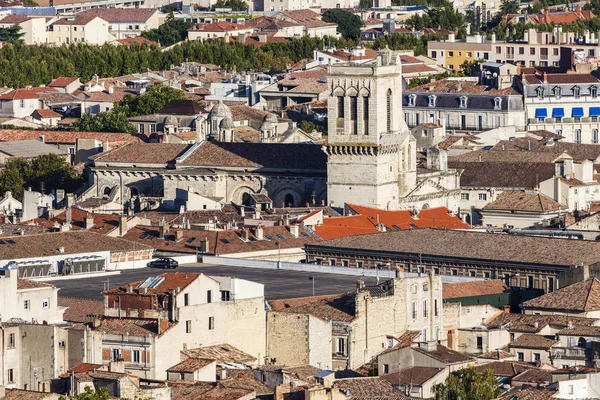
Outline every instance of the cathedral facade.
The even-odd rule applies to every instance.
[[[90,188],[83,198],[106,198],[124,205],[141,198],[154,198],[177,209],[185,192],[192,192],[215,201],[244,204],[251,195],[266,194],[276,207],[330,204],[342,208],[345,202],[386,209],[408,209],[444,206],[457,213],[460,197],[458,171],[448,169],[444,150],[433,149],[428,152],[426,169],[417,167],[417,145],[402,117],[402,77],[400,61],[396,53],[386,50],[379,53],[373,64],[338,64],[329,66],[328,77],[331,93],[328,103],[328,138],[325,146],[306,143],[290,143],[304,140],[307,134],[291,129],[277,137],[271,128],[278,121],[265,118],[260,130],[262,143],[245,143],[231,141],[234,128],[230,110],[222,103],[216,104],[211,111],[207,122],[210,138],[191,144],[179,143],[131,144],[94,156],[90,167],[92,180]]]

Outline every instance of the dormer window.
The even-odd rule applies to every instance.
[[[494,110],[500,110],[501,108],[502,99],[500,97],[496,97],[495,99],[494,97]]]
[[[412,94],[408,96],[408,106],[413,107],[415,106],[416,100],[416,95]]]
[[[589,88],[591,97],[596,98],[598,94],[598,88],[596,86],[592,86]]]
[[[428,106],[431,107],[435,107],[436,103],[436,96],[434,95],[430,95],[428,98]]]
[[[572,90],[573,90],[573,96],[576,98],[580,98],[581,92],[581,90],[579,86],[574,86]]]
[[[538,87],[536,90],[537,95],[538,99],[543,99],[544,97],[544,88],[542,87]]]
[[[561,89],[560,87],[556,87],[553,89],[555,98],[560,99],[562,90]]]
[[[462,96],[459,98],[460,102],[460,108],[467,108],[467,98],[466,96]]]

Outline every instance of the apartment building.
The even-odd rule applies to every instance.
[[[25,44],[30,45],[47,43],[47,25],[55,18],[45,16],[23,15],[10,14],[1,19],[0,20],[0,28],[9,28],[15,26],[19,26],[23,34],[22,39]]]
[[[48,28],[48,39],[47,43],[59,45],[77,43],[86,43],[90,44],[101,45],[109,41],[114,40],[113,36],[109,34],[109,23],[106,21],[96,16],[77,14],[77,15],[62,18],[51,24]]]
[[[112,361],[124,360],[126,372],[141,377],[153,379],[167,379],[167,369],[181,361],[180,354],[183,350],[221,344],[232,345],[260,360],[265,354],[265,321],[263,285],[241,279],[225,277],[212,277],[196,273],[166,273],[104,292],[105,316],[94,321],[93,330],[102,333],[102,363],[107,365]]]

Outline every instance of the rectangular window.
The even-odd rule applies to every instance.
[[[458,270],[454,269],[451,271],[451,275],[453,276],[457,276],[458,274]]]
[[[30,308],[30,302],[29,300],[25,300],[24,303],[24,310],[29,310]]]
[[[429,301],[425,300],[423,302],[423,317],[426,318],[428,317],[428,302]]]
[[[135,363],[140,363],[140,351],[138,350],[133,350],[132,353],[132,362]]]
[[[389,366],[388,364],[384,364],[383,367],[383,373],[385,374],[389,374]]]
[[[533,276],[529,276],[527,277],[528,283],[528,287],[529,289],[533,289],[534,287],[534,278]]]
[[[476,275],[476,271],[469,271],[469,276],[471,277],[475,277]]]
[[[439,275],[440,273],[440,269],[438,268],[434,268],[434,273],[435,275]]]
[[[192,331],[192,321],[190,320],[186,320],[186,333],[191,333]]]
[[[559,50],[558,48],[554,48],[553,50],[553,54],[554,56],[558,56],[559,54]]]
[[[484,273],[484,277],[486,278],[490,278],[490,273],[489,271],[485,271]]]
[[[344,97],[342,96],[338,96],[337,99],[338,117],[339,118],[344,118]]]
[[[454,56],[454,52],[453,51],[449,51],[448,53],[448,57],[453,57]]]
[[[518,54],[520,55],[524,55],[525,51],[524,52],[524,47],[519,47],[518,50]]]
[[[15,346],[15,335],[14,333],[10,333],[8,337],[8,348],[14,348]]]
[[[361,261],[357,261],[357,268],[363,268],[363,262]]]
[[[506,285],[509,286],[510,286],[510,275],[508,274],[504,274],[504,280]]]
[[[43,300],[43,304],[42,304],[44,309],[50,308],[49,307],[49,298],[44,298]]]
[[[432,51],[431,54],[431,58],[437,58],[437,53],[436,51]]]
[[[335,259],[331,259],[330,261],[330,265],[333,266],[337,265],[336,264],[336,260]]]
[[[425,342],[427,342],[429,340],[428,335],[428,329],[426,328],[424,328],[422,332],[423,340]]]
[[[343,263],[343,267],[349,267],[349,261],[347,260],[343,260],[342,263]]]
[[[484,58],[485,60],[489,60],[489,54],[488,52],[484,52]]]
[[[483,348],[483,337],[479,336],[476,339],[477,348],[478,350],[482,350]]]
[[[207,290],[207,303],[211,303],[212,301],[212,290]]]
[[[8,369],[7,374],[7,379],[8,383],[13,383],[15,382],[14,369],[10,368],[12,369]]]
[[[496,46],[496,54],[501,54],[502,52],[502,50],[500,46]]]
[[[111,361],[119,361],[121,358],[120,350],[118,349],[113,349],[112,351],[111,358],[112,356]]]
[[[572,394],[570,395],[574,394],[574,385],[569,385],[569,394]]]
[[[363,110],[364,130],[363,134],[367,134],[369,133],[368,129],[369,109],[369,99],[366,95],[363,98]]]
[[[337,352],[335,352],[339,355],[345,355],[345,338],[337,338]]]
[[[535,55],[536,53],[536,51],[534,47],[531,47],[530,50],[530,55]]]
[[[142,123],[138,124],[138,133],[143,134],[144,134],[144,126],[146,126]]]
[[[550,277],[548,277],[548,292],[553,292],[554,290],[554,278]]]
[[[156,124],[150,124],[149,127],[150,133],[155,133],[156,131]]]
[[[518,361],[523,362],[524,362],[524,354],[523,352],[519,352],[517,353],[518,357]]]
[[[581,130],[576,128],[574,138],[575,143],[581,143]]]
[[[439,314],[439,312],[438,299],[434,299],[434,316],[436,316],[436,318]]]
[[[487,201],[487,194],[485,193],[479,193],[478,196],[478,200],[483,201]]]
[[[22,99],[20,101],[20,108],[25,108],[25,101],[26,100]]]
[[[184,295],[184,306],[189,306],[189,295],[190,294],[186,293]]]
[[[412,319],[415,320],[417,319],[417,303],[418,302],[414,301],[412,303]]]
[[[592,132],[592,143],[594,144],[598,144],[598,129],[593,129]]]
[[[210,330],[214,330],[214,317],[210,316],[212,317],[209,317],[208,324],[208,329]]]
[[[539,353],[533,353],[533,359],[532,361],[536,362],[540,362],[541,360],[541,354]]]
[[[469,193],[461,193],[461,200],[467,200],[468,202],[469,198]]]

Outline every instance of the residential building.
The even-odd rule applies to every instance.
[[[537,14],[530,14],[526,13],[522,14],[508,14],[502,17],[503,22],[512,23],[522,22],[536,24],[565,24],[586,19],[593,18],[595,14],[590,10],[586,10],[582,9],[581,5],[577,4],[572,10],[565,9],[555,10],[551,10],[548,8]]]
[[[7,321],[13,318],[41,324],[42,322],[51,323],[58,323],[62,322],[62,313],[64,309],[58,305],[57,298],[58,289],[51,284],[18,278],[18,272],[15,267],[4,270],[4,274],[0,276],[1,291],[3,300],[1,313],[3,320]]]
[[[539,362],[547,364],[551,363],[552,348],[560,344],[553,338],[545,337],[541,335],[531,334],[522,334],[508,344],[508,348],[511,354],[515,355],[519,362]]]
[[[456,276],[465,276],[495,279],[503,279],[508,286],[521,288],[540,289],[549,292],[558,289],[558,278],[561,272],[567,273],[583,265],[591,265],[597,262],[596,250],[600,244],[595,242],[543,237],[510,235],[452,230],[428,229],[411,230],[344,237],[305,245],[307,262],[334,265],[341,265],[344,260],[352,267],[375,268],[386,265],[399,266],[411,271],[418,267],[419,272]],[[514,252],[515,248],[527,248],[528,252]]]
[[[355,48],[349,49],[326,48],[322,50],[314,50],[313,61],[306,64],[305,69],[309,70],[321,65],[325,66],[338,63],[347,63],[350,61],[357,64],[368,63],[372,63],[377,56],[377,51],[360,45]]]
[[[9,28],[14,26],[18,26],[22,29],[20,31],[23,35],[21,38],[26,45],[31,45],[48,44],[47,24],[53,19],[52,17],[29,15],[9,14],[0,19],[0,28]]]
[[[563,219],[567,212],[567,206],[559,203],[544,195],[536,192],[530,193],[521,191],[507,190],[501,193],[495,200],[485,205],[479,212],[482,217],[482,226],[516,228],[518,229],[532,227],[547,227],[559,224]]]
[[[267,314],[267,334],[269,338],[268,359],[274,358],[278,364],[289,365],[302,365],[307,363],[334,370],[343,369],[353,369],[369,362],[383,350],[394,347],[398,341],[398,335],[407,330],[419,331],[423,341],[432,340],[446,341],[443,325],[441,276],[427,275],[416,277],[404,277],[402,271],[398,271],[397,278],[372,286],[365,286],[362,281],[357,282],[357,292],[338,295],[268,301],[270,310]],[[387,318],[392,311],[396,318]]]
[[[456,40],[455,33],[450,33],[447,40],[443,41],[428,41],[428,49],[427,56],[432,59],[436,60],[437,64],[452,71],[458,71],[465,62],[471,62],[477,60],[493,61],[502,62],[502,59],[494,60],[492,53],[492,49],[495,42],[495,35],[490,42],[484,36],[480,35],[467,36],[466,40]]]
[[[382,378],[389,382],[402,392],[410,394],[411,398],[422,398],[426,399],[435,397],[435,386],[439,384],[443,384],[449,375],[449,368],[427,367],[419,367],[418,366],[403,369],[397,372],[382,376]]]
[[[59,121],[62,119],[62,115],[50,109],[38,109],[32,112],[31,117],[35,123],[37,122],[44,126],[55,127],[57,126]]]
[[[0,142],[0,163],[5,164],[10,159],[18,158],[31,159],[46,154],[54,154],[65,159],[66,161],[70,161],[70,158],[66,152],[52,145],[36,140],[23,140],[21,141],[10,141]]]
[[[519,92],[512,87],[512,75],[515,69],[504,64],[486,63],[482,65],[489,74],[483,74],[484,78],[448,78],[410,88],[404,91],[402,100],[404,119],[410,128],[422,124],[439,124],[445,126],[446,130],[459,130],[482,131],[509,126],[515,126],[517,130],[523,130],[526,125],[524,114],[523,98]],[[498,75],[493,78],[492,73]]]
[[[76,77],[60,77],[51,81],[47,86],[62,92],[71,94],[76,91],[80,89],[82,85],[80,78]]]
[[[585,280],[562,287],[554,292],[529,300],[523,303],[523,309],[525,314],[544,315],[571,315],[580,317],[595,318],[600,318],[600,282],[597,277],[590,277]]]
[[[297,6],[290,4],[285,4],[285,2],[276,5],[274,0],[271,0],[270,6],[265,3],[265,10],[276,11],[275,18],[281,19],[287,21],[300,24],[304,27],[303,36],[306,35],[313,37],[318,37],[322,38],[326,36],[338,37],[337,24],[333,23],[329,23],[322,21],[322,15],[310,9],[310,6],[303,4],[306,0],[300,1]]]
[[[156,8],[135,8],[94,8],[83,11],[76,14],[76,18],[81,18],[85,20],[91,20],[94,18],[99,18],[108,24],[108,33],[112,38],[107,41],[124,39],[138,37],[145,31],[158,28],[163,23],[164,15]]]
[[[91,44],[100,45],[115,39],[109,32],[109,23],[97,16],[91,15],[84,15],[80,13],[73,16],[63,17],[53,22],[48,28],[48,43],[59,45],[77,43],[86,43]]]
[[[233,345],[251,354],[258,360],[265,354],[265,322],[263,285],[235,278],[225,277],[211,277],[197,273],[178,272],[166,273],[104,292],[105,300],[105,316],[94,322],[94,330],[102,333],[102,362],[107,365],[110,361],[124,360],[126,371],[137,376],[153,379],[165,379],[169,368],[180,362],[180,351],[205,346],[224,344]],[[123,339],[123,333],[128,333],[127,337]]]
[[[227,42],[230,37],[237,37],[243,34],[250,34],[254,31],[253,27],[238,23],[233,23],[225,21],[220,21],[206,24],[196,24],[188,30],[188,40],[205,40],[217,38],[225,39]]]
[[[536,70],[531,73],[527,72],[516,80],[517,87],[523,94],[528,130],[548,130],[564,137],[566,142],[599,144],[598,133],[600,129],[600,99],[598,99],[598,90],[600,86],[600,80],[594,73],[578,74],[547,74]]]
[[[254,29],[254,33],[271,35],[274,37],[284,37],[288,38],[301,37],[304,33],[304,26],[297,22],[288,21],[276,18],[275,17],[261,16],[262,17],[253,18],[245,21],[245,25]]]
[[[8,90],[0,95],[0,117],[7,117],[24,118],[29,116],[37,109],[43,108],[39,95],[35,91],[28,89],[16,89],[12,90]]]

